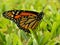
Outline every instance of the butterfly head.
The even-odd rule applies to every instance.
[[[44,16],[44,12],[40,12],[38,15],[38,20],[41,20],[43,17]]]
[[[10,11],[5,11],[3,14],[4,17],[11,20],[14,18],[14,12]]]
[[[43,16],[40,17],[43,18],[44,14],[43,10],[42,12],[41,12],[38,14]]]

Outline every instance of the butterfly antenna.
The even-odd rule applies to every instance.
[[[44,12],[43,12],[45,8],[47,5],[48,4],[46,4],[38,15],[38,20],[41,20],[43,18],[44,14]]]
[[[50,0],[47,0],[47,2],[43,7],[41,12],[43,12],[47,5],[49,4]]]
[[[44,10],[48,4],[49,4],[50,0],[47,0],[47,2],[43,7],[39,15],[44,15]]]
[[[48,4],[47,4],[44,6],[43,7],[41,12],[45,11],[44,10]]]
[[[44,15],[44,10],[47,5],[46,3],[45,7],[44,5],[40,13],[38,14],[40,15]]]

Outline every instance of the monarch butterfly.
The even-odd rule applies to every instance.
[[[43,11],[39,13],[34,11],[21,10],[11,10],[3,12],[3,16],[8,19],[9,19],[16,23],[20,30],[21,29],[22,29],[26,32],[30,32],[29,29],[33,29],[31,30],[35,29],[39,22],[43,17],[44,14]]]

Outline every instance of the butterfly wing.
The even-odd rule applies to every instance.
[[[38,25],[39,21],[37,20],[38,16],[37,16],[39,13],[31,11],[22,11],[19,15],[21,16],[20,19],[19,23],[17,25],[19,28],[24,30],[25,31],[29,32],[29,29],[33,29],[32,30]]]
[[[37,12],[32,11],[20,10],[9,10],[11,11],[7,11],[3,13],[3,15],[4,17],[9,19],[16,23],[19,28],[24,30],[25,31],[29,32],[29,29],[33,29],[31,30],[35,29],[35,28],[38,24],[39,22],[42,18],[42,14]]]

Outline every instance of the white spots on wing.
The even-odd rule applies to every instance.
[[[15,22],[16,22],[15,18],[14,21]]]
[[[11,15],[11,17],[14,17],[14,15]]]
[[[14,13],[16,12],[12,11],[13,14],[16,14]]]
[[[17,11],[16,15],[20,14],[19,13],[19,11]]]
[[[12,20],[14,19],[12,18],[11,18]]]

